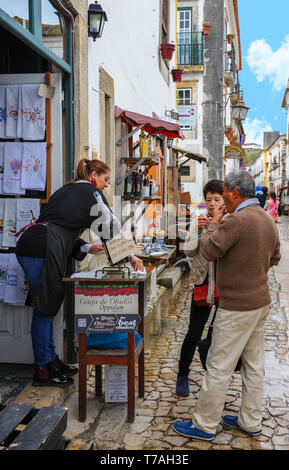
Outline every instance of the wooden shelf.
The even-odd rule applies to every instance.
[[[144,201],[151,201],[160,200],[161,198],[161,196],[145,197],[141,198],[143,197],[129,196],[121,196],[122,199],[128,201],[138,201],[142,199]]]
[[[153,157],[149,158],[146,158],[142,163],[141,161],[140,165],[150,165],[148,166],[158,165],[160,162],[160,160]],[[143,159],[139,158],[127,158],[123,157],[125,158],[121,158],[121,163],[130,164],[136,164],[138,163]]]

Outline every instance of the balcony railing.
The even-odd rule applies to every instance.
[[[203,65],[203,32],[191,32],[190,31],[186,32],[178,33],[177,38],[177,49],[178,65],[188,66],[197,65]]]
[[[227,51],[227,41],[226,41],[225,45],[225,49],[224,68],[225,72],[232,72],[234,75],[235,73],[235,49],[233,43],[232,46],[231,51]]]

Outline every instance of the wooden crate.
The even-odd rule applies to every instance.
[[[40,409],[36,409],[32,405],[24,404],[11,403],[4,408],[0,413],[0,450],[47,450],[64,449],[67,443],[62,435],[66,428],[67,424],[67,409],[52,407],[44,407]]]

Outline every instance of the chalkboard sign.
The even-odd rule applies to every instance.
[[[138,287],[133,285],[110,285],[106,286],[86,285],[75,284],[75,329],[76,333],[114,332],[131,332],[135,331],[141,319],[138,313]]]

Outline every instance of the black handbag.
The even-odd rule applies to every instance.
[[[213,319],[208,329],[207,337],[202,340],[199,340],[197,344],[197,348],[199,353],[201,362],[204,369],[207,370],[206,366],[206,362],[208,351],[210,347],[212,338],[213,328],[213,323],[215,318],[216,312],[215,313]],[[238,361],[234,371],[236,372],[240,370],[242,364],[241,359],[241,357]]]

